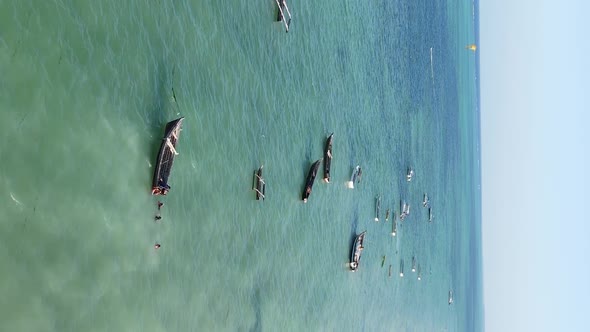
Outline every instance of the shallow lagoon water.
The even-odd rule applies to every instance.
[[[470,3],[421,1],[288,3],[294,16],[289,34],[275,21],[276,5],[270,0],[229,5],[188,1],[104,1],[88,3],[31,0],[0,2],[0,107],[2,111],[0,152],[3,162],[0,172],[2,218],[0,265],[6,273],[0,278],[2,330],[27,331],[298,331],[302,330],[381,331],[473,331],[482,327],[479,165],[478,63],[475,55],[463,48],[478,38]],[[170,195],[163,197],[162,223],[154,222],[157,198],[149,195],[154,162],[165,123],[180,116],[186,117],[172,174]],[[325,137],[334,131],[332,184],[317,181],[307,205],[300,201],[310,163],[322,157]],[[398,225],[397,237],[391,237],[392,222],[375,222],[375,196],[382,195],[381,214],[389,208],[399,215],[400,200],[412,205],[411,215]],[[355,233],[368,230],[359,272],[350,273],[346,266]],[[263,163],[265,168],[267,200],[259,202],[251,189],[253,171]],[[357,163],[363,167],[362,182],[351,191],[345,185]],[[435,221],[428,223],[428,211],[420,205],[425,191],[430,195]],[[413,255],[422,269],[422,281],[410,269]],[[414,179],[407,183],[404,172],[410,165],[415,171]],[[449,288],[454,290],[454,305],[447,304]],[[405,262],[405,277],[399,278],[400,261]]]

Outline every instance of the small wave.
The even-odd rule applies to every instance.
[[[17,199],[15,197],[12,192],[11,194],[10,192],[10,196],[11,198],[17,205],[22,206],[23,204]]]

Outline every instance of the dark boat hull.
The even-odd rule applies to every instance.
[[[356,237],[353,245],[351,250],[350,265],[349,263],[350,268],[353,272],[357,270],[359,266],[361,256],[363,249],[363,244],[366,231],[364,231]]]
[[[165,133],[160,147],[155,166],[152,184],[152,195],[166,195],[170,188],[168,184],[168,180],[176,153],[176,147],[184,117],[166,123]]]
[[[302,195],[302,200],[306,203],[312,191],[312,188],[314,184],[320,164],[322,160],[323,159],[320,159],[313,163],[309,171],[306,182],[306,185]]]
[[[262,174],[263,166],[262,166],[256,171],[254,171],[253,188],[256,192],[256,200],[265,199],[265,182],[264,182]]]
[[[284,0],[278,0],[278,4],[280,7],[277,14],[277,21],[281,21],[285,19],[284,18],[281,12],[283,10],[285,10],[285,5]]]
[[[330,181],[330,173],[332,157],[332,148],[333,132],[327,139],[325,148],[324,165],[324,181],[327,183],[331,182]]]

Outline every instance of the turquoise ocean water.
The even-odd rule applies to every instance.
[[[221,2],[178,0],[130,1],[0,0],[0,157],[0,209],[0,291],[1,331],[475,331],[483,329],[481,270],[478,55],[464,48],[478,39],[477,1],[289,1],[293,19],[289,33],[276,21],[277,7],[271,0]],[[170,180],[171,193],[163,198],[162,223],[154,223],[157,198],[150,195],[153,166],[165,123],[182,115],[185,119]],[[322,157],[325,137],[334,131],[332,183],[317,182],[307,205],[299,200],[311,162]],[[354,235],[366,229],[367,233],[359,272],[350,273],[346,267]],[[411,203],[411,215],[398,226],[397,237],[391,237],[392,222],[383,216],[388,207],[398,214],[401,199]],[[253,170],[264,163],[267,199],[257,202],[251,187]],[[363,166],[362,182],[352,191],[344,186],[356,164]],[[427,210],[420,205],[425,191],[430,197],[435,220],[429,224]],[[382,195],[381,221],[375,222],[375,196]],[[416,171],[412,182],[404,180],[407,166]],[[414,256],[423,278],[409,270]],[[448,291],[453,290],[455,303],[448,305]],[[403,260],[405,277],[398,277]]]

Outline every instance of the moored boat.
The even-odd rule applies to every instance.
[[[392,223],[392,231],[391,235],[394,237],[396,236],[397,230],[397,223],[395,219],[394,219]]]
[[[322,160],[323,159],[320,159],[313,163],[310,169],[307,177],[305,189],[303,192],[302,198],[304,203],[306,203],[312,191],[312,188],[314,184],[320,164]]]
[[[400,220],[402,221],[409,215],[410,211],[410,205],[408,204],[404,201],[403,200],[400,204],[401,211],[402,211],[400,215]]]
[[[358,269],[362,252],[364,248],[363,244],[366,231],[363,231],[363,232],[356,236],[356,237],[351,250],[350,264],[350,269],[354,272]]]
[[[323,179],[326,183],[330,183],[330,172],[332,156],[332,146],[333,134],[332,132],[327,139],[325,148],[324,165],[324,179]]]
[[[423,198],[423,206],[426,207],[429,205],[429,198],[427,194],[428,193],[424,193]]]
[[[453,291],[451,290],[449,290],[448,300],[448,304],[451,305],[453,302]]]
[[[162,139],[155,166],[152,184],[152,195],[166,195],[171,188],[168,184],[168,180],[172,167],[175,156],[178,155],[176,148],[184,117],[181,117],[166,124],[164,137]]]
[[[289,32],[289,29],[291,21],[291,14],[287,6],[287,4],[286,0],[275,0],[278,6],[279,11],[278,12],[277,17],[277,21],[283,21],[284,24],[286,29],[286,32]],[[288,16],[288,19],[285,14],[285,12]]]
[[[351,189],[354,189],[354,184],[361,173],[362,172],[361,169],[360,165],[357,165],[353,170],[350,181],[348,182],[347,183],[347,187]]]
[[[254,171],[254,174],[253,185],[252,189],[256,191],[256,200],[265,199],[265,181],[264,181],[262,173],[263,169],[263,165],[261,165],[259,169]]]
[[[413,169],[410,166],[407,170],[407,173],[406,178],[409,183],[412,180],[414,173]]]
[[[381,202],[381,197],[379,194],[376,198],[375,216],[375,221],[379,221],[380,208]]]

